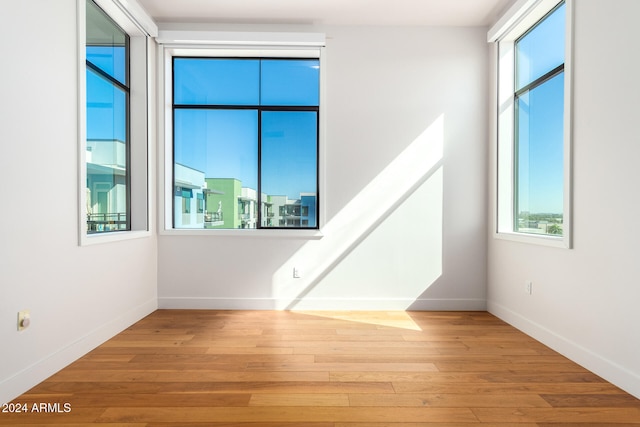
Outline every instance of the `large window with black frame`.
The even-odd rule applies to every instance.
[[[318,229],[319,200],[318,169],[319,145],[319,60],[315,58],[241,58],[173,57],[173,224],[174,228],[239,229]]]

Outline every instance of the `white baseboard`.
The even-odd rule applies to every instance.
[[[636,397],[640,399],[640,375],[614,362],[603,357],[594,351],[584,347],[571,340],[548,329],[495,302],[487,301],[487,310],[492,314],[575,362],[599,376]]]
[[[44,357],[37,362],[18,372],[12,376],[0,382],[0,403],[9,402],[84,355],[120,332],[157,309],[157,300],[154,298],[132,309],[113,320],[95,329],[71,344],[51,354]]]
[[[486,311],[486,299],[417,299],[407,309],[419,311]]]
[[[211,298],[189,297],[159,297],[158,302],[158,309],[195,309],[228,310],[406,310],[429,311],[486,311],[486,301],[482,299],[368,299],[307,298],[295,300],[286,300],[266,298]]]

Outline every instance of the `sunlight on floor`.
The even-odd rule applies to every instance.
[[[401,311],[318,311],[294,310],[293,312],[326,318],[356,322],[385,327],[404,329],[418,331],[422,330],[419,325],[415,322],[407,312]]]

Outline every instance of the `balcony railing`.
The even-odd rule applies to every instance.
[[[92,213],[87,215],[87,232],[92,233],[110,231],[127,230],[128,228],[127,213]]]
[[[223,213],[221,212],[206,212],[204,216],[204,221],[207,222],[218,222],[223,221]]]

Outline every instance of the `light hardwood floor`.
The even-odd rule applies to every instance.
[[[488,426],[546,427],[573,426],[640,426],[640,401],[485,312],[331,312],[158,310],[18,398],[13,403],[27,404],[28,413],[0,413],[0,425],[111,425],[139,427],[196,425],[201,426],[415,427]],[[42,404],[61,413],[32,412]]]

